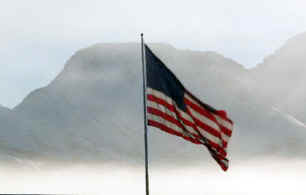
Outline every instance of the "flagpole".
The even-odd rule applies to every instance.
[[[147,128],[147,113],[146,104],[147,100],[146,93],[146,65],[144,49],[143,33],[141,33],[141,41],[142,59],[142,63],[143,81],[143,97],[144,115],[144,135],[145,153],[145,170],[146,188],[146,195],[149,195],[149,181],[148,164],[148,138],[147,133],[148,135]]]

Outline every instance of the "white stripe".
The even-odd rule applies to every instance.
[[[217,144],[221,147],[223,146],[222,141],[221,139],[211,134],[201,127],[199,126],[196,127],[199,129],[199,130],[202,136],[206,138],[212,142],[213,142]]]
[[[147,94],[153,94],[157,97],[160,97],[164,99],[165,100],[167,101],[165,102],[171,102],[171,105],[173,101],[174,102],[171,98],[167,96],[163,93],[157,90],[151,88],[147,88]]]
[[[175,113],[173,113],[173,112],[162,105],[155,102],[153,102],[149,100],[147,102],[147,106],[150,107],[154,108],[162,112],[166,113],[179,121],[180,121],[180,118],[179,120]],[[198,132],[191,127],[182,123],[182,124],[186,129],[187,130],[191,132],[192,133],[197,134]],[[192,123],[194,122],[189,121]],[[183,112],[182,110],[181,112]]]
[[[168,103],[168,104],[176,106],[176,108],[179,112],[183,118],[189,121],[193,121],[192,118],[178,107],[177,106],[174,100],[173,100],[169,97],[157,90],[155,90],[151,88],[147,88],[147,95],[151,94],[158,98],[162,99]]]
[[[200,121],[205,121],[204,123],[210,126],[215,129],[221,133],[221,139],[228,143],[230,137],[221,131],[219,127],[216,128],[216,126],[219,126],[216,123],[208,118],[204,117],[203,115],[199,114],[195,111],[194,112],[191,110],[194,110],[190,107],[191,112],[196,114],[193,115],[195,116],[199,119],[203,119]],[[221,117],[215,114],[212,115],[216,118],[216,119],[219,124],[220,125],[232,131],[233,125],[227,121],[225,120]],[[200,105],[187,94],[185,94],[185,98],[186,98],[193,103],[200,107],[203,107]],[[210,122],[205,122],[208,121]]]
[[[215,122],[210,119],[199,113],[191,107],[189,106],[187,107],[191,109],[189,109],[192,115],[196,118],[209,126],[217,131],[221,132],[220,128]]]
[[[211,141],[221,146],[222,148],[222,140],[218,137],[215,136],[211,134],[201,127],[200,126],[196,126],[201,130],[203,131],[200,131],[202,135]],[[206,117],[204,117],[191,109],[190,110],[191,114],[197,119],[201,121],[206,124],[208,124],[208,121]],[[219,128],[218,125],[217,128]],[[218,129],[215,130],[218,131]]]
[[[229,141],[230,137],[223,133],[221,133],[222,140],[224,140],[227,144]]]
[[[223,164],[227,167],[229,166],[229,162],[225,160],[221,160]]]
[[[176,105],[175,101],[170,98],[163,93],[157,90],[155,90],[151,88],[147,88],[147,94],[151,94],[163,100],[172,105]],[[220,132],[220,129],[218,125],[213,121],[203,116],[198,113],[193,111],[193,109],[191,109],[191,113],[192,112],[194,117],[195,117],[199,120],[215,129]],[[202,136],[219,145],[222,147],[223,146],[222,141],[220,138],[213,135],[207,132],[206,130],[201,128],[201,127],[197,126],[197,127],[202,129],[199,130],[203,130],[201,132]],[[154,108],[159,109],[159,110],[177,118],[172,111],[169,110],[163,106],[154,102],[147,100],[147,104]],[[178,110],[183,118],[193,123],[194,123],[193,119],[187,114],[183,111],[181,110],[177,107]],[[187,128],[186,129],[196,134],[199,133],[192,128],[186,125],[183,125]]]
[[[230,130],[234,129],[233,128],[233,125],[229,122],[226,120],[225,120],[221,117],[215,114],[213,114],[213,115],[221,125]],[[193,103],[200,107],[202,107],[199,103],[190,96],[189,95],[185,93],[184,96],[187,99]]]
[[[175,114],[175,113],[168,109],[164,106],[155,102],[148,100],[147,101],[147,107],[151,107],[156,109],[171,116],[176,119],[177,118]]]
[[[222,143],[221,139],[209,133],[203,129],[201,127],[197,126],[197,127],[202,129],[198,129],[203,131],[200,131],[201,135],[208,139],[212,142],[216,143],[217,144],[221,146],[219,147],[222,147]],[[169,112],[173,113],[166,108],[161,105],[154,102],[149,101],[147,102],[149,107],[152,107],[168,114],[172,116],[174,116],[168,113]],[[192,127],[185,125],[183,126],[189,131],[195,134],[197,134],[199,133],[192,128]],[[178,126],[164,119],[161,120],[162,124],[165,120],[166,121],[176,126]],[[168,112],[166,111],[164,111],[164,109],[168,110]],[[160,118],[162,117],[157,116]],[[164,108],[159,108],[162,107]],[[180,128],[179,126],[178,128]]]
[[[198,120],[202,122],[211,127],[217,131],[221,134],[221,138],[226,142],[228,141],[228,138],[223,139],[222,133],[218,125],[213,121],[212,121],[204,116],[200,114],[194,110],[190,107],[189,106],[191,114]],[[199,126],[196,126],[202,130],[201,133],[204,137],[208,137],[207,138],[215,143],[219,144],[221,147],[223,146],[222,141],[220,138],[213,135],[208,132],[203,128]]]
[[[231,132],[232,130],[233,125],[226,121],[222,119],[219,116],[215,115],[215,117],[219,124],[224,127],[230,130]],[[224,141],[228,143],[230,138],[231,137],[221,131],[221,136]],[[230,124],[230,127],[226,125]],[[225,122],[227,123],[224,123]]]
[[[189,135],[179,127],[176,125],[172,123],[167,120],[166,120],[159,116],[153,114],[147,113],[148,119],[154,121],[155,121],[164,125],[176,131],[177,132],[181,133],[186,136],[188,137]]]
[[[225,120],[221,117],[217,115],[213,114],[217,121],[223,126],[228,129],[232,131],[233,127],[233,125],[229,122],[226,120]]]
[[[185,92],[184,97],[193,103],[201,107],[203,106],[200,106],[196,100],[195,100],[190,96],[186,93]]]
[[[178,108],[174,100],[159,91],[155,90],[151,88],[147,88],[147,94],[151,94],[165,101],[170,105],[174,105],[183,118],[193,123],[194,123],[192,118],[187,114],[183,111]],[[215,129],[221,133],[221,136],[224,141],[228,142],[229,138],[228,136],[221,132],[219,126],[213,121],[208,118],[207,118],[195,111],[191,108],[190,110],[192,113],[194,117],[195,117],[204,123],[210,126]],[[159,116],[153,114],[147,113],[148,119],[161,123],[169,128],[173,129],[174,130],[187,136],[183,130],[175,124],[166,120]],[[157,109],[172,116],[177,119],[177,118],[173,112],[168,109],[164,106],[155,102],[148,100],[147,102],[147,106]],[[203,129],[204,130],[200,132],[205,138],[221,146],[222,146],[222,140],[219,138],[209,133]],[[220,124],[228,129],[232,130],[232,124],[218,116],[214,114],[214,116],[218,122]],[[203,107],[193,100],[189,95],[185,94],[185,99],[187,96],[188,100],[189,100],[200,107]],[[193,128],[186,125],[184,125],[188,131],[192,132],[193,133],[197,133]],[[221,159],[221,163],[223,163],[227,168],[228,166],[228,161],[222,160]],[[201,127],[197,126],[198,127],[202,129]]]

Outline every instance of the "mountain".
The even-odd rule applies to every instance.
[[[1,116],[9,114],[11,111],[10,109],[0,105],[0,112]]]
[[[276,107],[284,112],[292,115],[304,123],[306,123],[306,110],[304,105],[306,97],[306,90],[305,86],[306,80],[305,76],[306,74],[306,59],[305,55],[306,45],[306,33],[302,33],[290,39],[279,49],[273,54],[264,59],[264,61],[251,71],[257,83],[255,90],[260,94],[267,103]]]
[[[0,163],[5,163],[11,165],[15,165],[19,167],[24,165],[25,159],[31,159],[34,153],[39,149],[39,145],[36,144],[34,137],[35,137],[30,130],[32,127],[27,126],[23,121],[23,120],[18,117],[15,112],[9,109],[4,107],[0,107],[0,122],[1,126],[0,141]]]
[[[11,111],[12,115],[0,119],[8,122],[0,133],[0,137],[4,140],[0,155],[5,156],[12,156],[17,159],[42,164],[49,162],[66,162],[70,163],[85,162],[99,163],[104,162],[129,163],[134,164],[143,163],[143,131],[142,82],[140,45],[132,43],[124,44],[98,44],[78,51],[68,60],[62,71],[48,86],[36,90],[31,93],[16,107]],[[148,44],[153,50],[179,78],[189,90],[205,102],[219,109],[226,109],[235,123],[233,137],[229,145],[230,155],[237,160],[259,156],[271,155],[282,156],[305,156],[304,148],[306,144],[305,140],[306,130],[298,121],[257,97],[253,89],[257,82],[243,66],[214,52],[205,52],[185,50],[180,50],[166,44]],[[149,141],[150,161],[159,164],[184,164],[211,159],[204,146],[197,146],[153,128],[149,128]]]

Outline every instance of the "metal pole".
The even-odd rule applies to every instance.
[[[148,138],[147,133],[148,135],[147,128],[147,114],[146,104],[147,100],[146,89],[146,67],[145,54],[143,37],[143,33],[141,33],[141,40],[142,58],[142,63],[143,81],[143,97],[144,115],[144,135],[145,153],[145,169],[146,187],[146,195],[149,195],[149,181],[148,164]]]

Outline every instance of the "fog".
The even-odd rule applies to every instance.
[[[150,192],[157,195],[174,194],[180,195],[187,194],[205,194],[218,195],[223,194],[236,195],[278,194],[282,195],[293,194],[303,194],[306,177],[303,171],[305,168],[305,161],[294,159],[290,160],[280,159],[257,159],[249,162],[233,163],[231,169],[225,173],[210,166],[205,166],[200,164],[188,167],[178,167],[174,166],[166,168],[162,168],[150,167]],[[111,195],[122,194],[132,194],[139,195],[145,193],[144,171],[144,167],[123,167],[111,165],[98,166],[87,166],[85,164],[68,167],[64,167],[50,170],[37,171],[21,170],[13,170],[1,167],[1,193],[33,193],[61,194],[65,193],[72,194],[107,194]]]

